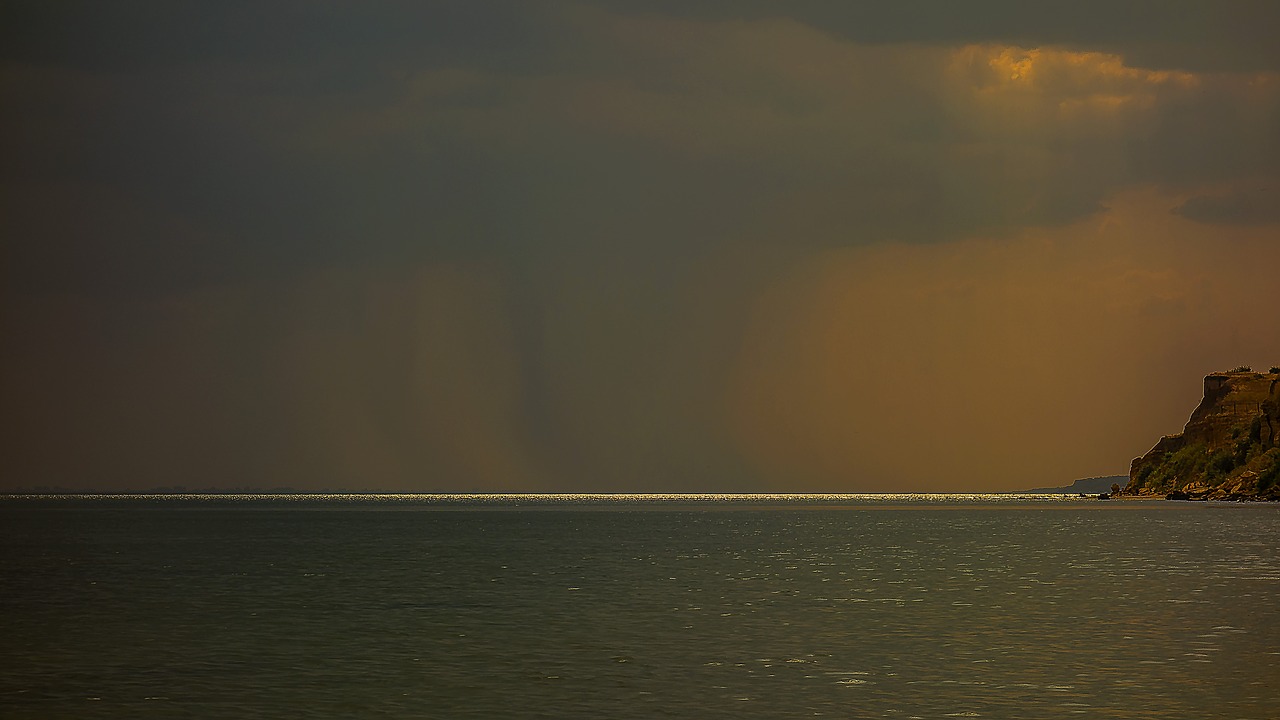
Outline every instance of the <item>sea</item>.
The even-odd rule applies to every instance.
[[[241,496],[0,496],[0,718],[772,718],[1274,718],[1280,717],[1280,504],[1115,501],[1027,495],[487,495]]]

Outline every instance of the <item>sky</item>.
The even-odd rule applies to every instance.
[[[1265,371],[1280,355],[1280,3],[1243,1],[885,2],[724,0],[563,2],[439,1],[10,2],[0,12],[0,488],[141,489],[163,486],[462,492],[923,492],[1016,490],[1122,473],[1163,434],[1178,432],[1199,398],[1201,376],[1243,364]]]

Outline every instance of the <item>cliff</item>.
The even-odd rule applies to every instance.
[[[1129,479],[1123,493],[1131,495],[1157,495],[1193,499],[1280,499],[1280,373],[1226,372],[1205,376],[1203,397],[1180,434],[1162,437],[1150,451],[1132,461]]]

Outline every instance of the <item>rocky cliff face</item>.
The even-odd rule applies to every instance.
[[[1213,499],[1240,498],[1280,499],[1280,404],[1280,375],[1248,372],[1213,373],[1205,377],[1203,398],[1192,414],[1181,434],[1162,437],[1148,453],[1133,460],[1125,493],[1137,495],[1165,495],[1184,492],[1188,497]]]

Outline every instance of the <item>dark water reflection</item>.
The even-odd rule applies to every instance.
[[[323,507],[41,506],[11,503],[0,509],[0,659],[0,715],[7,717],[703,717],[1274,718],[1280,705],[1280,507],[1173,504],[880,504],[709,511],[705,508],[474,509],[458,512],[353,512]]]

